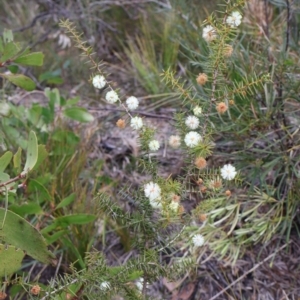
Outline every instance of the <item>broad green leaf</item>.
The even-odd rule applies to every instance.
[[[57,227],[59,226],[63,228],[67,227],[70,225],[81,225],[89,223],[95,221],[96,217],[95,215],[87,214],[76,214],[72,215],[69,215],[56,218],[54,222],[57,226]]]
[[[13,182],[12,182],[9,184],[4,185],[6,186],[0,187],[0,191],[2,194],[6,194],[7,190],[11,190],[9,191],[12,192],[14,191],[10,189],[17,183]],[[0,172],[0,183],[4,183],[8,181],[10,178],[10,176],[6,173]]]
[[[43,64],[44,54],[41,52],[35,52],[24,55],[17,57],[19,58],[14,59],[14,63],[22,64],[23,65],[38,66],[42,66]]]
[[[56,85],[60,85],[64,83],[64,80],[60,77],[54,77],[50,78],[45,82],[50,85],[51,84]]]
[[[64,111],[64,115],[74,120],[81,122],[90,122],[94,120],[94,118],[86,109],[78,107],[73,107],[71,108],[66,108]]]
[[[80,98],[81,97],[75,97],[70,99],[69,98],[66,102],[66,105],[71,106],[75,105],[79,102]]]
[[[3,52],[3,54],[0,59],[1,62],[5,62],[10,59],[14,57],[21,49],[18,44],[15,43],[11,41],[6,44],[5,44]]]
[[[35,214],[35,215],[44,213],[43,212],[43,211],[39,204],[33,203],[27,203],[29,204],[18,205],[14,204],[9,206],[10,211],[11,211],[22,217],[29,214]]]
[[[15,154],[13,158],[14,168],[19,169],[21,166],[21,160],[22,150],[19,146],[18,148],[18,150]]]
[[[0,172],[0,183],[2,183],[7,181],[11,178],[10,177],[8,174],[1,172]]]
[[[25,174],[32,170],[36,163],[38,158],[38,147],[36,134],[32,131],[30,131],[29,136],[27,150],[27,154],[25,166],[23,171],[22,174]]]
[[[49,100],[50,104],[54,106],[56,105],[60,106],[60,94],[58,89],[56,88],[55,88],[51,90],[48,88],[46,88],[44,92],[46,96]]]
[[[35,127],[39,126],[38,125],[41,121],[42,107],[38,104],[33,104],[31,108],[28,110],[27,111],[27,118],[30,123]]]
[[[6,246],[7,245],[0,244],[0,263],[1,261],[0,268],[0,278],[9,275],[11,275],[21,268],[21,264],[25,254],[22,250],[18,249],[16,249],[16,247],[10,245]]]
[[[13,153],[10,151],[8,151],[4,153],[0,158],[0,172],[3,172],[9,164],[13,156]]]
[[[45,240],[42,236],[37,229],[24,219],[16,214],[8,210],[7,214],[5,210],[6,209],[0,208],[0,224],[2,224],[4,219],[5,213],[6,215],[5,222],[3,227],[0,231],[0,239],[4,242],[12,245],[26,252],[30,256],[35,259],[41,262],[46,264],[50,263],[54,263],[54,256],[47,248]]]
[[[31,193],[31,192],[38,193],[39,197],[39,203],[42,203],[46,201],[50,201],[51,199],[51,195],[50,195],[48,190],[47,189],[42,183],[37,180],[34,179],[30,179],[28,186],[28,192]]]
[[[16,74],[18,72],[19,68],[17,65],[8,65],[7,67],[10,72],[14,74]]]
[[[42,81],[46,80],[46,81],[50,80],[54,78],[61,78],[61,69],[58,69],[54,71],[49,71],[41,74],[38,79],[40,80],[38,81]]]
[[[61,201],[56,207],[56,209],[57,209],[67,206],[72,203],[75,199],[75,193],[74,193],[70,195]]]
[[[11,140],[14,140],[17,144],[19,146],[23,149],[25,149],[27,145],[27,141],[23,138],[19,131],[11,126],[7,125],[3,125],[3,131],[5,132],[6,136],[9,136]]]
[[[47,234],[52,231],[56,229],[57,225],[54,223],[51,224],[41,230],[41,232],[45,237],[46,238],[47,238]]]
[[[48,155],[48,153],[46,149],[45,145],[38,145],[38,158],[36,163],[33,169],[34,170],[36,170],[40,165],[46,158]]]
[[[43,234],[46,240],[48,246],[49,245],[50,245],[57,241],[59,238],[66,234],[67,231],[65,230],[62,230],[58,231],[51,235],[45,234],[47,233]]]
[[[5,74],[1,73],[0,76],[1,76],[5,78],[12,83],[21,88],[27,91],[31,91],[35,89],[36,86],[34,82],[28,77],[24,75],[20,74]]]

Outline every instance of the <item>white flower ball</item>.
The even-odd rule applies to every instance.
[[[134,110],[138,108],[139,104],[139,102],[137,98],[133,96],[132,96],[130,97],[126,100],[126,103],[129,110]]]
[[[235,28],[233,27],[237,27],[241,24],[242,16],[238,11],[233,11],[231,15],[227,17],[226,22],[230,27]]]
[[[202,113],[202,108],[200,106],[196,106],[193,110],[194,115],[196,116],[200,116]]]
[[[207,25],[207,26],[203,28],[203,32],[202,36],[207,42],[211,42],[213,40],[217,37],[217,34],[215,30],[211,25]]]
[[[191,129],[197,129],[199,126],[199,119],[195,116],[188,116],[185,121],[186,126],[190,128]]]
[[[105,98],[107,102],[112,104],[118,101],[119,97],[118,99],[118,95],[115,91],[111,90],[112,91],[107,92]]]
[[[184,139],[185,142],[188,147],[192,148],[199,144],[202,140],[202,138],[200,134],[194,131],[189,131],[191,132],[187,133]]]
[[[149,142],[149,146],[148,144],[150,150],[153,151],[157,151],[160,147],[160,145],[158,141],[157,140],[153,140]]]
[[[194,246],[199,247],[203,246],[205,241],[203,236],[201,234],[197,234],[193,236],[192,239]]]
[[[135,116],[137,117],[133,117],[131,120],[130,125],[133,129],[137,130],[143,127],[143,122],[142,118]]]
[[[236,169],[235,168],[235,167],[230,164],[228,164],[224,165],[221,169],[221,177],[226,180],[230,180],[234,179],[237,173]]]
[[[94,75],[92,82],[94,87],[100,89],[104,88],[106,84],[106,80],[105,80],[104,76],[100,75],[96,75],[95,77]]]
[[[161,194],[161,190],[158,184],[154,183],[152,181],[147,184],[144,185],[144,192],[146,197],[150,199],[148,200],[156,200],[160,198]]]

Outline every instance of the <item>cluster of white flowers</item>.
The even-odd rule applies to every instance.
[[[228,164],[224,165],[221,169],[221,177],[226,180],[230,180],[234,179],[237,173],[236,169],[235,168],[235,167],[230,164]]]
[[[145,195],[149,200],[151,206],[156,209],[158,208],[158,209],[162,207],[161,202],[161,190],[158,184],[154,183],[152,181],[147,184],[144,185],[144,191]]]
[[[130,96],[126,101],[127,106],[129,110],[134,110],[138,108],[139,104],[139,102],[137,98],[133,96]]]
[[[192,237],[192,241],[194,245],[194,246],[199,247],[203,246],[205,242],[204,238],[201,234],[197,234]]]
[[[239,11],[233,11],[231,15],[227,17],[226,22],[230,27],[235,28],[233,27],[237,27],[241,24],[242,16]]]
[[[202,37],[208,42],[210,42],[214,40],[217,36],[216,30],[210,25],[207,25],[207,26],[203,28],[203,32]]]
[[[239,11],[233,11],[231,15],[227,17],[226,22],[229,26],[233,28],[237,27],[241,24],[242,16]],[[214,27],[210,25],[208,25],[203,28],[203,30],[202,37],[208,42],[210,42],[217,38],[217,33]]]
[[[117,93],[115,91],[111,90],[112,91],[108,91],[106,94],[105,98],[108,103],[112,104],[118,101],[119,98]]]
[[[133,129],[137,130],[143,127],[143,122],[142,118],[135,116],[137,117],[133,117],[131,120],[130,125]]]
[[[199,119],[195,116],[188,116],[185,121],[186,126],[193,130],[198,128],[199,126]]]
[[[171,135],[169,138],[169,144],[172,148],[176,149],[180,146],[181,142],[181,140],[179,136],[177,135]]]
[[[92,82],[95,88],[101,89],[105,87],[107,83],[103,75],[97,75],[93,77]],[[129,110],[134,110],[138,108],[139,104],[139,102],[137,98],[133,96],[127,97],[126,104]],[[107,92],[105,98],[108,103],[112,104],[118,101],[119,99],[118,94],[113,90]],[[134,123],[137,121],[135,120],[132,122]],[[135,124],[134,126],[131,127],[135,127]],[[138,122],[139,124],[141,123],[139,122]]]
[[[100,284],[100,288],[102,291],[106,291],[106,290],[110,289],[110,283],[107,281],[105,281]]]
[[[150,150],[153,151],[157,151],[160,147],[160,145],[158,141],[157,140],[154,140],[150,141],[148,145]]]
[[[190,132],[186,134],[184,139],[185,143],[188,147],[192,148],[199,144],[202,140],[202,138],[200,134],[194,131],[190,131]]]
[[[94,75],[92,82],[94,87],[100,89],[104,88],[106,84],[106,80],[105,80],[104,76],[100,75],[96,75],[95,77]]]
[[[200,116],[202,113],[202,108],[198,106],[196,106],[193,110],[194,115],[196,116]]]

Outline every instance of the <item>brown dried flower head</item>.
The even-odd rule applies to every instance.
[[[235,103],[233,99],[231,99],[230,101],[229,99],[229,104],[232,105],[236,104]]]
[[[201,188],[200,186],[200,190],[202,193],[206,193],[207,189],[207,187],[206,186],[202,186]]]
[[[203,184],[203,179],[201,178],[199,178],[196,183],[199,185]]]
[[[118,128],[124,129],[126,125],[126,123],[123,119],[119,119],[116,124]]]
[[[212,180],[210,184],[210,187],[214,189],[218,189],[222,187],[222,180],[219,178]]]
[[[201,214],[199,215],[199,219],[201,222],[205,222],[207,219],[207,215],[205,214]]]
[[[1,292],[0,290],[0,300],[2,300],[6,299],[7,295],[5,292]]]
[[[201,157],[197,157],[195,160],[195,164],[197,168],[202,169],[203,169],[207,166],[207,162],[205,158]]]
[[[221,102],[217,104],[216,108],[218,112],[218,113],[222,114],[226,112],[228,108],[226,104],[223,102]]]
[[[207,82],[208,78],[208,76],[204,73],[199,73],[199,74],[196,80],[198,84],[202,86]]]
[[[171,200],[175,202],[180,202],[180,196],[175,194],[172,194],[171,196]]]
[[[225,193],[226,196],[229,197],[231,196],[231,191],[230,190],[226,190]]]
[[[30,291],[32,293],[30,294],[37,295],[40,293],[41,289],[39,285],[34,285],[31,289]]]
[[[227,58],[231,56],[233,52],[233,47],[230,45],[225,45],[224,49],[224,53],[223,51],[225,57],[227,57]]]

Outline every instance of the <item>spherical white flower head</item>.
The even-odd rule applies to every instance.
[[[175,201],[171,201],[171,203],[169,205],[170,210],[175,211],[173,212],[177,212],[179,207],[179,203]]]
[[[112,91],[107,92],[105,98],[107,102],[112,104],[118,101],[119,97],[118,99],[118,94],[116,92],[112,90]]]
[[[127,106],[129,110],[133,110],[137,109],[137,108],[139,104],[139,102],[137,98],[133,96],[129,97],[126,101]]]
[[[192,241],[194,245],[194,246],[199,247],[203,246],[205,241],[204,238],[201,234],[197,234],[192,237]]]
[[[161,194],[161,190],[158,184],[154,183],[152,181],[147,184],[144,185],[144,192],[146,197],[150,199],[148,200],[156,200],[160,198]]]
[[[199,119],[195,116],[188,116],[185,121],[186,126],[190,128],[191,129],[195,129],[199,127]]]
[[[238,11],[233,11],[231,15],[227,17],[226,22],[229,26],[233,28],[239,26],[241,24],[242,16]]]
[[[228,164],[224,165],[221,169],[221,177],[226,180],[231,180],[235,178],[233,177],[235,177],[237,173],[235,167],[230,164]]]
[[[187,133],[185,136],[184,140],[185,142],[188,147],[192,148],[199,144],[202,140],[202,138],[200,134],[194,131],[190,131],[192,132]]]
[[[203,28],[203,32],[202,36],[207,42],[211,42],[213,40],[217,37],[217,34],[215,30],[211,25],[207,25],[207,26]]]
[[[100,289],[103,291],[110,289],[110,283],[106,281],[102,282],[100,285]]]
[[[171,137],[170,135],[169,141],[169,145],[173,148],[175,149],[179,147],[181,143],[181,140],[179,136],[177,135],[172,135]]]
[[[130,126],[134,129],[137,130],[143,127],[143,123],[142,118],[136,116],[137,117],[133,117],[131,120]]]
[[[96,75],[95,77],[94,75],[92,82],[94,87],[100,89],[104,88],[106,84],[106,80],[105,80],[104,76],[100,75]]]
[[[149,142],[149,146],[148,144],[150,150],[153,151],[157,151],[160,147],[160,145],[158,141],[157,140],[153,140]]]
[[[202,113],[202,108],[200,106],[196,106],[193,110],[194,115],[196,116],[200,116]]]

